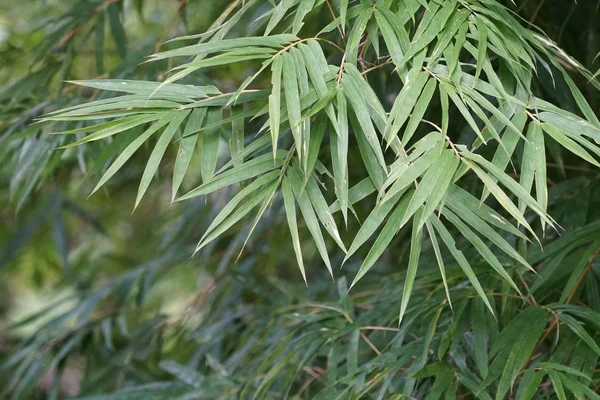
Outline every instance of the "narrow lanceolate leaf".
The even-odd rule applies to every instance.
[[[286,13],[291,7],[295,2],[292,0],[281,0],[275,7],[265,30],[264,36],[268,37],[270,33],[279,23],[282,20]]]
[[[345,223],[347,224],[348,194],[348,189],[349,185],[348,178],[348,169],[347,160],[349,139],[348,120],[346,98],[342,87],[337,92],[337,108],[338,112],[337,119],[337,135],[331,135],[331,147],[335,190],[340,206]]]
[[[541,125],[543,130],[551,136],[557,142],[571,152],[590,163],[596,166],[600,167],[600,163],[589,154],[585,149],[572,139],[570,138],[559,130],[552,126],[545,123]]]
[[[117,51],[121,59],[125,59],[127,55],[127,40],[125,31],[122,22],[120,18],[119,8],[117,4],[113,3],[106,8],[108,14],[111,31],[115,45],[116,45]]]
[[[482,69],[487,55],[487,49],[488,45],[487,43],[488,29],[486,23],[480,19],[476,19],[478,45],[476,73],[475,74],[475,82],[479,77]]]
[[[358,17],[355,21],[352,29],[348,38],[346,49],[346,62],[353,65],[356,65],[357,61],[359,47],[365,30],[368,22],[371,18],[374,11],[374,7],[370,7],[365,9]]]
[[[533,127],[531,133],[531,140],[534,151],[535,177],[536,199],[542,211],[546,213],[548,205],[548,193],[546,167],[546,151],[543,131],[538,123],[532,121]],[[543,230],[545,226],[545,221],[541,219]]]
[[[456,32],[462,31],[461,36],[466,35],[466,27],[465,22],[467,18],[471,13],[469,10],[463,9],[454,13],[445,25],[443,30],[439,36],[436,45],[433,50],[430,58],[435,61],[441,56],[443,51],[448,47],[453,39],[458,36]]]
[[[226,171],[216,176],[211,180],[194,189],[177,199],[179,201],[188,199],[194,197],[208,194],[220,189],[266,173],[279,168],[283,165],[284,159],[289,153],[283,150],[279,150],[274,161],[271,154],[266,154],[241,164],[240,166]]]
[[[397,135],[400,129],[409,117],[411,111],[418,99],[420,94],[428,79],[429,74],[422,72],[415,76],[412,80],[407,81],[394,102],[386,128],[385,134],[384,134],[387,144],[391,143],[392,139]],[[413,75],[409,75],[410,80]]]
[[[297,48],[293,48],[290,50],[296,70],[300,98],[303,99],[310,94],[310,88],[308,74],[302,53]],[[307,155],[310,144],[311,132],[311,122],[309,118],[301,118],[301,122],[299,124],[303,157],[302,162],[302,168],[304,173],[307,173],[307,163],[308,159]]]
[[[134,139],[116,159],[107,170],[102,177],[92,192],[93,193],[97,191],[101,187],[109,180],[142,145],[145,142],[156,132],[166,125],[176,116],[177,112],[171,112],[164,115],[141,135]]]
[[[303,262],[302,252],[299,238],[296,214],[296,207],[292,188],[287,178],[284,178],[282,184],[282,189],[287,220],[291,235],[294,250],[299,267],[304,280],[307,282],[305,268]]]
[[[281,56],[277,56],[273,62],[272,67],[272,76],[271,80],[272,86],[272,91],[269,97],[269,119],[272,141],[273,155],[275,155],[277,148],[277,144],[279,137],[279,133],[281,117],[280,111],[281,109],[281,79],[283,60]]]
[[[418,38],[415,42],[411,43],[411,46],[402,59],[401,64],[403,64],[407,62],[434,40],[441,31],[446,27],[446,23],[452,14],[456,6],[455,2],[451,1],[443,2],[443,7],[433,17],[431,21],[423,33]]]
[[[282,62],[284,87],[285,97],[290,127],[296,146],[299,157],[302,160],[304,156],[302,145],[302,141],[300,125],[301,121],[301,107],[297,76],[294,59],[291,54],[286,53],[281,56],[283,58]]]
[[[299,39],[295,35],[285,34],[279,35],[272,35],[264,37],[248,37],[227,39],[211,42],[197,44],[163,52],[152,55],[150,60],[155,61],[172,57],[187,56],[201,56],[213,53],[235,49],[240,49],[253,46],[260,46],[278,48]]]
[[[288,177],[290,181],[300,209],[306,224],[311,234],[319,252],[332,278],[333,274],[328,252],[325,243],[319,224],[318,220],[310,200],[306,192],[301,193],[302,182],[299,171],[293,167],[288,169]]]
[[[362,200],[367,197],[371,194],[375,192],[376,189],[371,179],[367,177],[357,184],[351,188],[348,193],[349,205],[352,205]],[[330,207],[331,212],[334,213],[340,211],[340,206],[339,201],[335,201]]]
[[[125,118],[116,123],[107,123],[106,127],[95,132],[73,143],[60,147],[64,149],[74,147],[84,143],[100,140],[131,129],[142,124],[157,120],[163,116],[169,114],[159,113],[154,114],[133,116]]]
[[[553,221],[530,194],[511,177],[506,174],[490,162],[483,158],[482,156],[470,153],[462,153],[467,158],[476,162],[488,170],[495,178],[520,199],[524,201],[530,209],[532,209],[542,220],[551,225],[555,225]]]
[[[430,221],[426,221],[427,232],[428,232],[438,265],[442,279],[446,295],[446,297],[451,308],[453,307],[449,291],[449,288],[446,276],[445,265],[435,230],[434,230]],[[429,219],[436,217],[433,216]]]
[[[415,180],[431,168],[436,161],[439,161],[440,153],[432,149],[433,150],[428,151],[420,157],[416,159],[413,163],[407,166],[406,169],[402,168],[401,173],[389,189],[381,199],[380,204],[383,204],[390,200],[395,194],[412,185],[413,185]],[[426,187],[422,190],[428,190]]]
[[[234,160],[234,167],[240,166],[243,161],[242,155],[244,150],[245,144],[245,123],[243,114],[243,106],[237,106],[232,108],[232,136],[230,140],[230,146],[231,159]]]
[[[297,34],[300,31],[304,24],[304,19],[308,13],[313,10],[314,6],[316,0],[301,0],[296,12],[294,19],[292,31],[293,34]]]
[[[416,131],[423,117],[429,106],[437,86],[437,81],[434,79],[430,79],[424,89],[415,106],[412,114],[401,139],[401,143],[408,143]]]
[[[245,240],[238,256],[238,260],[242,254],[247,244],[247,243],[259,222],[262,217],[266,211],[270,204],[272,204],[273,197],[274,197],[279,187],[279,180],[273,184],[268,186],[270,190],[267,196],[262,200],[262,204],[255,216],[254,221],[251,225]]]
[[[340,0],[340,11],[339,9],[340,15],[340,25],[343,33],[345,34],[345,29],[347,14],[349,2],[349,0]]]
[[[388,219],[386,224],[380,233],[365,259],[351,285],[352,287],[368,272],[383,253],[395,236],[397,231],[402,227],[401,223],[413,193],[410,193],[403,198]]]
[[[344,94],[349,101],[356,116],[357,123],[361,128],[357,135],[362,135],[365,140],[371,148],[372,152],[376,159],[380,167],[384,170],[386,169],[386,165],[382,150],[378,140],[376,131],[367,106],[364,100],[364,95],[359,88],[357,88],[351,78],[350,79],[345,73],[342,81],[344,88]]]
[[[520,294],[521,294],[519,289],[511,277],[494,254],[484,242],[453,213],[448,210],[444,210],[444,215],[473,246],[493,269],[502,277]]]
[[[333,106],[328,99],[325,101],[330,95],[330,91],[327,86],[325,75],[329,72],[326,58],[321,47],[317,41],[313,39],[307,41],[308,44],[302,44],[298,47],[302,53],[307,71],[311,81],[320,99],[324,101],[324,107],[329,118],[334,126],[335,128],[336,119]]]
[[[559,114],[558,112],[543,112],[539,114],[540,120],[566,133],[577,136],[584,136],[593,140],[598,144],[600,144],[600,127],[593,125],[589,122],[569,113],[564,112]]]
[[[462,252],[457,249],[455,242],[452,236],[445,226],[436,218],[430,218],[429,220],[434,228],[440,236],[443,241],[464,273],[475,289],[477,293],[483,301],[492,314],[494,314],[494,310],[489,301],[485,292],[466,258]]]
[[[513,202],[489,175],[474,163],[468,160],[463,159],[462,161],[474,171],[484,184],[492,195],[497,199],[504,209],[508,212],[535,237],[535,233],[529,224]]]
[[[480,299],[473,299],[471,302],[471,307],[473,343],[476,364],[480,372],[480,376],[486,376],[488,372],[489,355],[488,348],[488,330],[486,324],[486,320],[485,309],[483,303]]]
[[[198,99],[205,98],[209,95],[217,95],[221,93],[215,86],[198,86],[175,84],[171,84],[161,85],[161,83],[149,81],[116,79],[103,79],[101,80],[75,80],[67,82],[78,85],[108,91],[121,92],[135,94],[147,98],[154,94],[152,97],[157,98],[164,98],[182,101],[178,99]]]
[[[303,184],[303,188],[305,187],[315,168],[315,166],[318,160],[318,157],[325,131],[327,127],[327,119],[322,115],[318,117],[314,123],[314,129],[312,129],[311,134],[312,138],[311,138],[308,150],[307,157],[307,170],[306,170]]]
[[[192,110],[181,139],[175,163],[173,176],[172,191],[172,200],[174,200],[180,187],[189,166],[198,138],[198,134],[191,134],[191,133],[199,130],[203,123],[206,113],[206,107]]]
[[[459,160],[452,150],[445,150],[440,158],[428,169],[415,192],[408,207],[402,223],[406,223],[410,217],[412,217],[421,206],[427,202],[420,219],[419,224],[422,225],[433,213],[445,196],[450,184],[459,164]]]
[[[219,154],[220,134],[220,126],[218,126],[205,130],[202,136],[202,147],[201,170],[203,182],[208,182],[214,175],[216,168]],[[222,108],[210,108],[207,113],[206,124],[208,126],[213,126],[218,122],[222,120]]]
[[[341,239],[339,232],[332,214],[329,210],[327,203],[314,177],[310,177],[306,186],[306,191],[310,201],[318,217],[325,229],[331,236],[341,249],[346,253],[347,251],[343,242]]]
[[[422,237],[423,230],[422,225],[418,222],[421,218],[420,212],[418,212],[413,222],[409,260],[403,291],[399,316],[399,324],[401,324],[409,302],[417,272],[420,257]]]
[[[237,209],[238,205],[245,201],[248,197],[265,185],[273,181],[280,176],[280,171],[270,171],[259,177],[246,186],[230,200],[215,218],[207,229],[202,239],[206,238],[210,234],[216,229]]]
[[[460,80],[460,76],[462,71],[459,67],[460,63],[460,55],[461,51],[465,44],[467,36],[468,28],[470,24],[468,22],[464,22],[461,26],[458,32],[455,37],[455,43],[453,46],[450,42],[447,46],[447,49],[443,52],[448,52],[451,56],[447,59],[447,63],[449,74],[454,80],[454,77],[458,75],[458,79]]]
[[[403,56],[403,49],[391,23],[387,20],[385,16],[380,10],[375,10],[375,16],[376,20],[385,42],[393,62],[397,66],[399,66]]]
[[[345,257],[344,262],[348,260],[365,242],[371,238],[382,223],[398,202],[404,192],[397,193],[393,199],[372,210],[370,214],[362,224],[360,229],[356,235]]]
[[[151,154],[141,180],[135,204],[134,209],[138,206],[149,186],[151,181],[155,174],[167,148],[180,125],[190,112],[188,111],[178,111],[163,132],[156,144]]]
[[[531,191],[535,176],[535,169],[536,167],[534,150],[533,145],[533,131],[535,122],[531,122],[528,129],[527,136],[527,140],[523,146],[523,152],[521,170],[519,183],[529,194]],[[519,200],[519,211],[524,215],[526,210],[526,205],[523,200]]]
[[[478,207],[475,211],[470,209],[469,205],[457,200],[453,191],[452,190],[447,199],[447,208],[452,210],[458,217],[476,230],[485,238],[502,250],[508,255],[520,263],[531,271],[533,271],[533,269],[516,249],[515,249],[482,218],[476,214],[477,211],[482,212],[486,212]],[[445,207],[443,211],[444,216],[448,214],[448,211]]]
[[[199,251],[209,243],[216,239],[244,217],[259,204],[271,197],[279,182],[274,182],[251,194],[241,206],[234,211],[218,226],[209,234],[206,235],[199,243],[196,248],[195,253]]]
[[[512,341],[512,348],[506,360],[500,355],[496,358],[495,363],[500,363],[499,367],[503,369],[502,374],[498,383],[498,389],[496,395],[496,400],[504,399],[506,394],[513,385],[520,371],[530,357],[546,325],[548,317],[547,313],[539,313],[539,317],[530,319],[520,332],[518,337],[514,337]],[[496,367],[493,364],[492,368]]]
[[[486,139],[483,136],[477,124],[473,118],[467,107],[457,92],[449,85],[442,82],[441,87],[443,87],[446,92],[461,114],[465,119],[471,128],[477,135],[480,140],[484,143],[487,143]]]

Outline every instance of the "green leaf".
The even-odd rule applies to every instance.
[[[280,176],[280,171],[270,171],[259,177],[246,186],[233,197],[218,214],[207,229],[202,239],[206,237],[222,224],[236,209],[237,206],[265,185],[271,182]]]
[[[406,223],[410,217],[412,217],[419,208],[425,204],[425,208],[418,224],[422,226],[425,222],[433,213],[443,199],[450,185],[459,164],[459,160],[452,150],[445,150],[436,162],[428,169],[415,192],[408,207],[407,211],[401,224]]]
[[[300,97],[298,85],[297,76],[294,60],[291,54],[285,53],[283,56],[283,71],[284,89],[287,109],[290,127],[296,145],[296,149],[301,160],[303,161],[305,150],[302,145],[302,141],[300,125],[301,121],[301,110]]]
[[[560,374],[554,371],[548,371],[548,375],[551,379],[555,394],[556,394],[558,400],[565,400],[567,399],[562,383],[560,376]]]
[[[443,3],[442,7],[433,17],[427,27],[415,42],[411,43],[411,46],[402,59],[400,63],[401,65],[407,62],[411,59],[437,37],[440,32],[446,27],[446,23],[454,11],[456,6],[455,2],[448,1]]]
[[[150,122],[158,120],[161,118],[161,114],[154,114],[150,115],[144,115],[134,116],[122,119],[118,123],[112,124],[89,135],[73,143],[60,147],[65,149],[77,146],[84,143],[100,140],[114,135],[131,129],[137,126]],[[172,115],[168,113],[163,113],[162,117]]]
[[[94,193],[108,181],[143,144],[145,142],[157,131],[170,122],[176,116],[177,112],[171,112],[164,115],[141,135],[134,139],[116,159],[106,171],[92,192],[92,194]]]
[[[220,134],[220,126],[209,129],[206,129],[202,136],[201,171],[203,182],[207,182],[211,180],[215,172],[219,154]],[[218,108],[209,108],[207,113],[206,122],[206,126],[212,126],[216,123],[222,120],[222,109]]]
[[[271,154],[266,154],[246,162],[237,167],[222,173],[216,176],[211,180],[192,190],[183,196],[179,197],[177,201],[185,200],[194,197],[208,194],[224,187],[229,186],[260,175],[281,167],[283,163],[284,158],[288,155],[288,151],[279,150],[274,161]]]
[[[377,134],[370,116],[368,108],[364,100],[364,95],[354,84],[351,78],[349,78],[347,74],[344,74],[342,81],[344,89],[344,94],[349,101],[356,116],[356,120],[360,128],[357,133],[355,127],[355,132],[356,136],[361,136],[371,149],[373,154],[382,170],[386,170],[386,164],[383,156],[383,152],[377,138]]]
[[[356,235],[345,257],[344,262],[345,262],[371,237],[383,222],[394,206],[397,204],[404,192],[403,190],[402,192],[398,193],[390,200],[373,210],[362,224],[360,229]]]
[[[416,75],[413,80],[409,80],[403,88],[395,100],[392,108],[384,136],[388,144],[392,141],[408,118],[412,109],[417,101],[422,90],[428,80],[428,73],[422,72]]]
[[[424,89],[415,106],[401,140],[405,144],[409,142],[415,132],[416,132],[417,128],[430,105],[432,98],[437,86],[437,81],[434,79],[430,79]]]
[[[341,249],[346,253],[347,251],[341,238],[332,214],[330,211],[326,201],[314,177],[309,177],[306,187],[306,192],[311,203],[318,217],[325,229],[331,236]]]
[[[180,140],[180,145],[175,162],[172,187],[172,202],[176,197],[179,189],[189,166],[198,138],[198,134],[189,135],[190,132],[197,131],[203,124],[206,114],[206,108],[201,108],[199,109],[194,109],[191,113],[184,131],[183,136]]]
[[[428,221],[431,221],[434,228],[439,234],[442,240],[450,251],[464,273],[475,289],[478,294],[493,315],[494,313],[493,309],[479,281],[467,260],[461,251],[456,248],[455,242],[450,233],[442,223],[437,218],[432,218]]]
[[[488,38],[488,29],[486,23],[480,19],[476,17],[477,37],[478,44],[477,61],[477,65],[475,75],[475,81],[479,78],[484,62],[487,58]]]
[[[275,7],[267,25],[264,36],[268,37],[272,30],[275,28],[295,2],[294,0],[281,0]]]
[[[545,123],[541,125],[543,130],[547,133],[555,140],[561,145],[576,155],[590,163],[596,166],[600,167],[600,163],[599,163],[584,149],[572,139],[568,137],[560,131],[556,129],[552,126]]]
[[[348,194],[348,189],[349,185],[348,178],[348,164],[347,166],[349,138],[347,109],[346,98],[342,87],[337,92],[337,108],[338,112],[337,119],[337,135],[331,135],[331,152],[334,176],[334,184],[336,196],[337,196],[345,223],[347,224]]]
[[[535,396],[538,391],[539,386],[541,382],[545,375],[545,371],[536,371],[533,369],[527,369],[520,381],[520,382],[516,397],[517,400],[531,400]]]
[[[358,49],[368,22],[371,18],[374,11],[374,7],[369,7],[359,14],[358,18],[354,22],[354,24],[347,41],[346,50],[346,54],[345,61],[350,64],[355,65],[357,64]]]
[[[345,34],[345,27],[347,18],[348,6],[349,0],[340,0],[340,10],[339,8],[340,16],[340,25],[343,33]]]
[[[471,230],[454,214],[448,210],[444,210],[444,215],[473,246],[493,269],[501,276],[521,295],[522,295],[518,287],[511,277],[493,253],[477,235]]]
[[[281,79],[283,60],[281,56],[276,56],[272,65],[272,76],[271,81],[272,87],[272,91],[269,97],[269,119],[272,141],[273,155],[275,156],[277,149],[277,144],[279,137],[280,121],[281,117],[280,113],[281,105],[280,96],[281,98]]]
[[[452,303],[449,291],[449,288],[446,275],[445,265],[437,237],[431,223],[427,220],[426,225],[427,229],[439,268],[447,299],[450,306],[452,309]]]
[[[417,215],[413,221],[413,225],[411,237],[411,241],[409,261],[403,291],[399,316],[399,324],[401,324],[407,308],[413,289],[413,285],[416,277],[419,261],[421,251],[422,235],[423,231],[422,224],[418,222],[421,218],[420,212]]]
[[[361,266],[351,285],[351,288],[370,270],[388,246],[394,237],[397,231],[402,227],[401,223],[407,210],[408,205],[412,197],[413,193],[411,192],[402,198],[402,199],[391,215],[388,219],[386,224],[380,233]]]
[[[282,184],[282,188],[285,208],[287,220],[291,235],[295,254],[304,281],[307,282],[305,269],[303,261],[302,253],[298,231],[296,215],[296,208],[292,188],[288,180],[284,177]]]
[[[220,236],[232,226],[240,220],[259,204],[271,197],[274,191],[278,187],[278,182],[274,182],[269,185],[265,186],[254,193],[248,196],[247,200],[239,207],[225,218],[222,223],[213,229],[210,233],[206,233],[195,249],[194,255],[208,244]]]
[[[136,199],[134,210],[138,206],[149,186],[151,181],[155,174],[167,148],[174,136],[178,128],[189,113],[189,111],[178,111],[165,129],[156,144],[149,158],[141,180]]]
[[[120,18],[118,4],[112,3],[105,9],[108,14],[111,31],[115,45],[116,45],[117,51],[121,59],[125,59],[127,56],[127,40],[124,28]]]
[[[334,278],[328,253],[316,215],[310,200],[306,192],[302,193],[301,189],[302,185],[302,181],[300,177],[300,173],[294,167],[288,168],[288,177],[292,185],[292,187],[305,222],[316,244],[318,250],[322,258],[325,263],[330,274]]]
[[[214,86],[198,86],[174,84],[169,84],[163,85],[157,82],[136,80],[110,79],[104,79],[102,80],[79,80],[69,81],[67,82],[86,87],[94,88],[109,91],[122,92],[135,94],[140,96],[151,97],[166,98],[175,100],[180,99],[200,99],[208,97],[208,95],[218,95],[222,93]]]
[[[234,166],[239,166],[243,161],[243,153],[245,145],[245,116],[243,110],[243,106],[232,107],[232,136],[230,140],[230,151],[232,160],[234,160]]]
[[[163,59],[182,56],[201,56],[234,49],[241,49],[247,47],[258,46],[278,48],[295,41],[299,39],[295,35],[285,34],[279,35],[272,35],[264,37],[248,37],[229,39],[224,39],[212,42],[197,44],[155,54],[151,56],[151,61],[157,61]]]
[[[600,355],[600,348],[596,342],[592,337],[585,329],[580,322],[571,316],[565,313],[559,313],[558,316],[559,320],[567,325],[568,328],[575,334],[584,342],[589,346],[589,348],[597,354]]]
[[[490,192],[498,201],[506,211],[510,214],[533,235],[535,236],[535,233],[518,209],[506,194],[485,172],[474,163],[463,158],[462,161],[475,172]]]

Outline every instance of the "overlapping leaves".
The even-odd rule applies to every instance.
[[[400,230],[411,225],[411,252],[399,319],[406,310],[419,265],[420,247],[425,239],[434,245],[442,277],[445,269],[443,252],[450,253],[490,310],[494,312],[467,257],[457,246],[447,227],[456,227],[491,268],[519,291],[508,270],[496,255],[496,247],[526,269],[531,267],[505,236],[537,241],[538,234],[529,215],[537,216],[543,230],[560,229],[547,213],[546,140],[552,140],[588,162],[598,165],[600,130],[598,119],[559,61],[568,62],[598,85],[592,75],[547,39],[521,25],[508,9],[496,2],[464,1],[395,2],[389,1],[340,3],[339,15],[315,37],[301,37],[303,19],[326,6],[323,1],[282,1],[258,20],[265,26],[264,36],[224,38],[237,18],[250,10],[256,1],[237,4],[205,35],[181,38],[200,42],[152,55],[150,61],[179,57],[194,57],[191,61],[175,67],[172,75],[162,83],[131,81],[84,81],[77,84],[103,89],[131,93],[62,110],[45,117],[51,121],[82,121],[85,126],[61,133],[77,134],[93,131],[68,147],[127,133],[138,126],[141,130],[103,175],[96,190],[111,178],[142,144],[161,131],[140,183],[136,205],[142,200],[170,142],[181,132],[172,186],[174,199],[183,200],[206,195],[232,185],[243,187],[222,210],[199,243],[197,251],[256,209],[254,226],[281,192],[301,274],[306,277],[299,237],[300,215],[332,276],[331,251],[323,229],[348,259],[369,242],[370,249],[358,270],[353,286],[372,268]],[[199,69],[255,61],[263,64],[232,93],[220,93],[216,88],[175,84]],[[535,95],[534,84],[537,68],[544,68],[566,82],[582,116],[563,110]],[[369,76],[380,69],[395,76],[400,88],[388,110],[369,82]],[[340,220],[334,213],[341,211],[344,226],[353,223],[348,213],[358,201],[371,201],[371,211],[349,245],[344,242]],[[177,199],[177,195],[194,153],[200,155],[202,184]],[[477,177],[483,190],[480,201],[460,185],[466,175]],[[257,137],[252,133],[244,134],[245,125],[261,118],[265,122]],[[270,74],[271,88],[250,89],[261,74]],[[219,148],[224,139],[230,141],[231,157],[226,163]],[[518,180],[508,172],[515,158],[522,159]],[[502,211],[494,211],[483,203],[492,195]],[[441,105],[442,115],[430,115],[433,103]],[[358,149],[361,161],[349,157],[351,149]],[[452,131],[462,125],[465,133]]]

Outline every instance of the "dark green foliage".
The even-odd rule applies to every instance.
[[[235,0],[228,4],[205,0],[162,1],[61,1],[42,12],[17,4],[36,24],[15,25],[0,49],[8,61],[0,75],[7,82],[0,94],[0,178],[5,185],[0,267],[9,296],[0,305],[7,311],[0,321],[0,390],[5,398],[166,399],[359,399],[502,399],[599,398],[600,267],[599,176],[600,138],[598,60],[600,25],[595,4],[544,6],[544,1],[514,4],[493,0]],[[10,301],[46,291],[53,297],[24,315]]]

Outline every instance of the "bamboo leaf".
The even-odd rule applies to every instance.
[[[190,112],[188,111],[178,111],[173,117],[169,124],[165,129],[156,144],[151,154],[143,174],[138,191],[135,204],[134,209],[138,206],[149,186],[151,181],[155,174],[167,148],[180,125]]]

